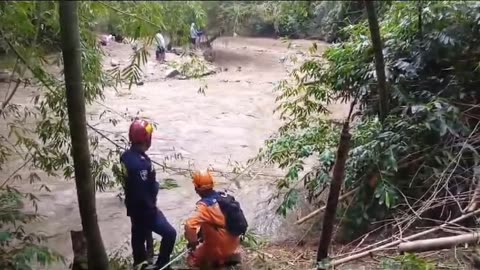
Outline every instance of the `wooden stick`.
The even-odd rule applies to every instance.
[[[480,209],[478,209],[473,212],[463,215],[453,220],[446,222],[443,224],[425,231],[420,232],[416,234],[409,236],[403,239],[400,239],[378,247],[346,257],[336,260],[332,261],[330,265],[333,266],[337,266],[344,263],[364,257],[374,252],[389,248],[396,246],[405,241],[411,240],[428,234],[439,230],[447,226],[463,220],[470,217],[480,213]]]
[[[322,206],[322,207],[312,212],[296,221],[295,224],[298,225],[302,224],[308,220],[315,216],[326,209],[326,206]],[[339,197],[339,201],[342,201],[347,198],[358,190],[358,187],[351,190]]]
[[[421,252],[435,250],[450,248],[454,247],[461,244],[472,243],[478,242],[480,235],[477,231],[473,233],[465,234],[455,236],[445,237],[430,239],[419,240],[405,243],[401,243],[398,248],[400,252]]]

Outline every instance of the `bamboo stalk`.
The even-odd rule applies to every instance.
[[[403,243],[400,244],[398,248],[400,252],[421,252],[435,250],[450,248],[454,247],[461,244],[474,243],[479,241],[480,235],[477,231],[473,233],[471,233],[454,236],[420,240]]]
[[[480,209],[478,209],[473,212],[463,215],[453,220],[446,222],[443,224],[425,231],[420,232],[416,234],[406,237],[407,238],[397,240],[381,246],[364,251],[353,255],[332,261],[330,265],[333,266],[337,266],[347,262],[361,258],[369,255],[374,252],[375,252],[396,246],[405,241],[412,240],[417,238],[439,230],[449,225],[456,223],[465,219],[476,215],[480,213]]]

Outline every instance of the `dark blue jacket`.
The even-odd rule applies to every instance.
[[[156,172],[149,157],[142,151],[133,146],[131,148],[122,154],[120,160],[126,170],[125,189],[125,202],[128,216],[136,216],[145,218],[152,217],[156,214],[156,199],[159,189],[159,185],[156,179]]]

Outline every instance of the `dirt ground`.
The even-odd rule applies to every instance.
[[[290,46],[279,40],[256,38],[224,37],[216,40],[214,44],[215,58],[214,65],[222,72],[200,79],[179,80],[175,78],[167,79],[164,74],[169,67],[154,60],[153,48],[145,69],[144,86],[133,86],[130,90],[124,87],[116,91],[110,89],[105,92],[105,100],[88,107],[88,122],[113,139],[125,136],[130,122],[129,117],[138,116],[152,120],[158,124],[149,154],[155,160],[162,163],[169,155],[182,154],[183,160],[166,160],[167,165],[174,167],[204,169],[209,166],[221,171],[230,171],[236,162],[243,164],[257,153],[263,142],[277,130],[281,123],[273,113],[275,106],[275,95],[272,90],[278,81],[286,78],[288,65],[282,59],[291,54],[302,54],[311,45],[311,41],[294,40]],[[72,257],[69,231],[81,229],[74,182],[44,176],[42,180],[50,186],[51,192],[35,191],[41,185],[16,183],[22,190],[33,190],[40,199],[38,211],[45,217],[41,220],[29,225],[28,229],[43,232],[48,238],[48,245],[68,258]],[[274,188],[265,176],[259,175],[255,181],[243,182],[240,189],[232,187],[232,183],[223,177],[218,176],[219,186],[233,189],[243,206],[251,225],[267,237],[281,236],[285,238],[290,234],[281,230],[284,221],[275,217],[264,203]],[[97,193],[97,208],[99,222],[105,245],[110,251],[126,243],[130,237],[130,224],[122,202],[117,198],[118,190]],[[181,187],[170,190],[161,190],[158,197],[158,206],[182,234],[181,223],[193,210],[197,197],[187,176],[181,173],[163,172],[157,167],[160,179],[167,177],[175,179]],[[112,62],[116,62],[122,67],[128,64],[132,51],[129,44],[112,43],[106,46],[105,68],[110,68]],[[25,88],[12,102],[27,104],[35,91]],[[341,119],[348,113],[345,105],[331,105],[334,118]],[[263,168],[262,173],[279,176],[281,172],[273,168]],[[167,52],[166,60],[170,62],[179,60],[179,56]],[[205,95],[198,93],[198,89],[206,84]],[[115,118],[119,121],[114,127],[108,118]],[[108,141],[102,140],[106,147],[112,148]],[[99,121],[98,116],[106,111],[106,115]],[[298,233],[294,228],[293,234]]]

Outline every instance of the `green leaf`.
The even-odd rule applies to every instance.
[[[179,186],[176,180],[169,178],[167,178],[163,180],[160,186],[160,189],[166,189],[168,190],[173,189],[179,187]]]
[[[10,241],[12,238],[12,234],[10,232],[6,231],[0,231],[0,245],[4,245],[6,241],[7,242]]]
[[[384,198],[386,207],[389,208],[391,207],[390,196],[389,192],[387,191],[385,191],[385,196]]]

